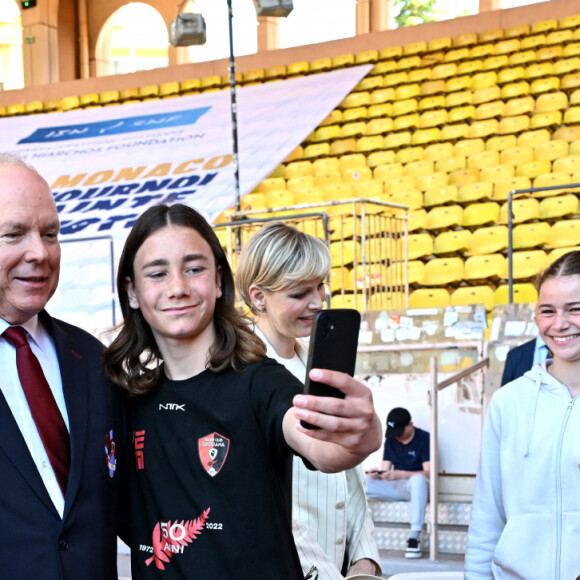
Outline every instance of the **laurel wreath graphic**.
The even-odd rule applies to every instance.
[[[165,569],[165,563],[169,562],[174,553],[172,549],[178,546],[186,546],[199,536],[209,516],[210,507],[202,512],[200,516],[193,520],[186,521],[164,522],[164,529],[162,529],[161,522],[157,523],[153,531],[152,544],[153,542],[153,556],[145,561],[148,567],[153,561],[156,567],[161,570]],[[171,533],[167,534],[167,530],[171,530],[176,526],[180,531],[179,537],[172,537]]]

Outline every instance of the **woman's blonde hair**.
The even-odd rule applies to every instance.
[[[327,276],[331,267],[330,253],[326,245],[319,239],[281,222],[273,222],[258,230],[245,244],[238,261],[235,275],[236,287],[240,296],[253,313],[258,314],[252,302],[249,290],[251,285],[255,284],[267,292],[274,292],[288,288],[304,281],[309,281]]]

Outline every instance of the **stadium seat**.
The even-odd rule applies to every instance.
[[[495,185],[497,182],[512,179],[514,176],[515,169],[512,164],[504,163],[483,168],[480,172],[480,180],[483,182],[490,182]]]
[[[498,151],[491,149],[493,150],[484,150],[480,152],[469,155],[467,159],[467,168],[474,169],[472,168],[481,170],[487,167],[498,165],[500,162],[500,155]]]
[[[526,81],[517,81],[515,82],[511,82],[503,85],[500,90],[500,98],[507,102],[512,99],[525,97],[530,95],[530,84]]]
[[[407,215],[408,215],[407,228],[409,233],[414,232],[418,232],[422,231],[426,229],[427,221],[427,211],[424,209],[417,209],[419,210],[409,211]]]
[[[422,284],[425,276],[425,264],[419,260],[410,260],[407,264],[407,276],[405,273],[404,262],[393,262],[387,269],[386,279],[389,286],[404,286],[406,281],[411,286],[419,284]]]
[[[538,299],[537,291],[532,283],[517,283],[513,285],[513,299],[514,303],[536,303]],[[509,289],[508,285],[501,285],[494,292],[494,305],[509,304]]]
[[[475,138],[486,138],[495,135],[499,132],[499,122],[495,119],[485,119],[487,120],[477,121],[473,122],[469,127],[468,134],[468,138],[472,139]]]
[[[428,212],[427,221],[427,229],[434,232],[461,226],[463,219],[463,208],[459,205],[451,205],[449,206],[439,206],[435,207]]]
[[[460,90],[455,92],[449,92],[445,97],[445,106],[449,109],[456,107],[467,105],[471,104],[472,100],[472,94],[471,90]]]
[[[392,110],[393,106],[392,102],[378,102],[374,103],[367,107],[367,118],[370,120],[377,118],[384,118],[391,117]],[[390,119],[392,123],[392,119]]]
[[[450,305],[454,306],[469,305],[483,304],[488,312],[493,310],[494,302],[493,290],[489,286],[483,285],[485,286],[461,287],[456,289],[451,293],[450,300]]]
[[[313,171],[313,166],[311,161],[305,160],[301,160],[287,164],[285,170],[285,177],[288,179],[305,176],[306,175],[312,175]]]
[[[323,72],[332,69],[332,60],[327,57],[316,59],[310,62],[310,72],[313,73]]]
[[[436,161],[443,157],[447,157],[453,155],[453,145],[450,143],[437,143],[435,144],[431,144],[424,148],[424,159],[430,159]]]
[[[120,99],[119,90],[108,90],[100,93],[99,100],[101,104],[106,106],[111,105],[118,104]]]
[[[465,169],[467,164],[467,160],[465,156],[453,154],[449,156],[443,156],[436,161],[435,166],[436,171],[445,173],[449,174],[455,171]],[[462,143],[461,140],[455,144]]]
[[[519,38],[523,36],[527,36],[530,32],[531,28],[529,24],[518,24],[520,25],[515,25],[508,27],[504,30],[504,38]]]
[[[352,167],[348,167],[341,170],[342,177],[344,182],[348,183],[348,182],[352,183],[372,180],[373,176],[371,168],[364,166],[362,167],[356,166]]]
[[[535,130],[543,128],[553,128],[557,127],[561,125],[563,116],[561,111],[548,111],[550,112],[538,113],[531,116],[530,123],[530,130]]]
[[[434,164],[432,160],[419,159],[421,160],[410,161],[404,165],[404,174],[416,178],[432,173],[434,170]]]
[[[561,29],[576,28],[580,27],[580,14],[573,14],[575,15],[566,16],[561,19],[558,24],[558,28]]]
[[[388,151],[384,150],[380,150],[378,151],[374,151],[367,156],[367,165],[373,169],[381,165],[390,164],[395,162],[395,152],[391,150]]]
[[[536,61],[536,57],[535,50],[531,49],[526,50],[520,50],[511,54],[509,57],[509,65],[512,66],[524,65],[528,63]]]
[[[457,202],[461,204],[470,204],[477,201],[484,201],[490,199],[493,193],[493,185],[491,182],[477,181],[473,181],[475,182],[459,185]]]
[[[404,177],[404,168],[402,164],[398,163],[390,163],[388,164],[380,165],[374,168],[373,173],[373,179],[382,181],[383,182],[389,182],[394,179]],[[403,183],[403,188],[405,185],[409,188],[416,188],[416,183],[412,175],[410,179],[407,178]],[[387,193],[391,192],[387,188]]]
[[[546,252],[542,250],[531,250],[527,251],[523,251],[513,252],[512,256],[513,260],[513,279],[518,280],[528,280],[532,279],[544,269],[548,264],[548,260]],[[508,271],[507,273],[508,264],[506,260],[506,273],[504,277],[506,280],[508,277]]]
[[[463,91],[467,90],[471,91],[471,79],[470,75],[462,75],[448,78],[445,85],[445,89],[446,93],[450,93],[458,91]]]
[[[580,172],[580,155],[570,155],[555,160],[553,163],[553,171],[565,173],[572,174]],[[549,173],[547,171],[543,173]]]
[[[506,67],[498,71],[497,84],[501,86],[510,83],[521,81],[525,79],[525,68],[522,66],[508,67],[506,64]]]
[[[580,72],[574,72],[565,75],[561,78],[560,87],[562,90],[570,92],[580,87]]]
[[[552,169],[552,163],[548,160],[536,160],[522,163],[516,166],[515,171],[516,176],[524,176],[533,179],[543,174],[548,174]],[[555,166],[554,171],[559,171]],[[554,162],[564,161],[561,159]]]
[[[408,131],[400,131],[400,132],[388,134],[384,139],[383,147],[386,149],[397,149],[411,145],[411,133]]]
[[[440,138],[441,141],[451,141],[456,142],[467,138],[469,131],[469,125],[466,123],[457,123],[459,124],[446,125],[441,129]]]
[[[409,298],[409,308],[413,309],[434,308],[444,308],[450,306],[450,296],[448,291],[444,288],[435,288],[429,289],[423,288],[419,288],[410,293]]]
[[[484,203],[473,203],[464,208],[462,226],[466,228],[478,228],[484,226],[491,226],[497,222],[500,211],[500,207],[498,203],[494,202],[486,202]]]
[[[329,155],[342,155],[353,152],[356,152],[357,144],[357,139],[350,137],[352,138],[339,139],[332,142],[329,147]]]
[[[491,281],[496,282],[504,276],[506,265],[506,259],[502,254],[496,253],[486,254],[470,256],[465,260],[464,267],[464,280],[470,283],[480,283],[486,281]]]
[[[378,60],[379,56],[378,50],[368,50],[358,53],[355,57],[355,64],[367,64],[376,62]]]
[[[447,258],[435,258],[427,262],[425,266],[425,273],[423,283],[426,286],[446,286],[456,284],[463,280],[464,272],[464,263],[462,259],[458,257],[451,257]]]
[[[448,185],[448,177],[447,173],[443,172],[432,172],[422,175],[418,176],[416,182],[417,188],[425,192],[430,189],[440,189]]]
[[[448,123],[458,123],[466,121],[469,121],[475,117],[476,111],[476,106],[469,104],[451,108],[448,113]]]
[[[531,49],[536,49],[540,47],[545,45],[546,38],[545,34],[532,34],[532,35],[522,38],[520,44],[520,50],[525,51]]]
[[[283,190],[273,190],[266,193],[266,204],[268,208],[273,208],[287,206],[291,206],[295,204],[295,197],[293,192],[284,188]]]
[[[407,190],[391,192],[389,199],[390,202],[406,206],[411,210],[416,210],[422,208],[423,200],[423,193],[418,189],[405,189]]]
[[[423,203],[424,207],[440,206],[445,205],[453,204],[457,202],[458,192],[457,186],[452,185],[448,185],[443,187],[432,187],[425,190]]]
[[[530,120],[529,115],[521,115],[511,116],[502,118],[499,122],[497,131],[499,135],[503,135],[512,134],[517,135],[529,130],[530,126]]]
[[[384,187],[382,181],[374,180],[369,181],[364,181],[356,183],[353,183],[353,193],[354,197],[360,197],[364,198],[377,199],[381,201],[386,201],[386,197],[384,194]],[[374,211],[371,213],[377,213],[382,210]],[[370,210],[367,207],[367,212]]]
[[[483,68],[483,61],[480,59],[475,59],[471,60],[468,60],[458,63],[458,75],[467,76],[471,77],[479,72],[482,72]]]
[[[532,198],[525,198],[523,199],[516,199],[512,200],[512,223],[515,224],[523,223],[539,219],[539,200]],[[506,201],[501,207],[498,223],[503,224],[508,224],[508,205]]]
[[[508,148],[517,146],[517,139],[515,135],[501,135],[487,139],[485,143],[485,148],[489,150],[493,150],[502,151]]]
[[[576,191],[572,188],[561,188],[555,187],[561,185],[567,185],[572,183],[572,179],[569,173],[551,171],[551,173],[540,175],[533,180],[533,188],[551,188],[544,191],[538,191],[534,192],[534,197],[546,197],[559,195],[563,193],[572,192]]]
[[[547,197],[541,200],[539,207],[539,217],[541,220],[550,221],[559,220],[563,218],[571,219],[578,211],[578,206],[579,204],[577,196],[572,194],[568,194],[554,197]]]
[[[520,51],[520,42],[518,38],[505,38],[505,30],[504,33],[504,39],[495,43],[495,53],[498,55],[509,55]]]
[[[538,222],[536,223],[526,223],[516,225],[513,229],[513,246],[514,250],[540,247],[548,245],[551,229],[550,224],[543,222]]]
[[[291,77],[307,75],[310,70],[310,63],[306,61],[300,61],[288,64],[286,73],[287,77]]]
[[[433,253],[438,256],[447,255],[463,254],[471,248],[471,232],[468,230],[458,230],[456,231],[444,231],[438,234],[434,240]]]
[[[569,246],[575,246],[580,245],[580,223],[576,220],[562,220],[554,223],[551,228],[549,238],[547,245],[550,248],[557,248]]]
[[[337,183],[341,183],[343,181],[341,172],[336,171],[329,171],[326,173],[317,173],[314,177],[313,185],[318,187],[322,187],[326,185]],[[311,187],[312,185],[305,184],[306,187]],[[299,176],[300,179],[305,176]],[[295,190],[297,187],[295,184],[294,186]],[[304,184],[303,186],[298,188],[304,188]],[[294,184],[297,182],[293,182]]]
[[[449,174],[449,185],[456,185],[460,187],[467,184],[474,183],[480,181],[480,171],[475,168],[467,168],[459,170],[453,171]]]
[[[469,254],[472,255],[491,254],[505,250],[508,245],[508,227],[500,225],[481,228],[476,229],[472,235],[472,245]]]
[[[398,149],[395,154],[395,160],[397,163],[401,163],[405,165],[411,162],[421,160],[423,157],[423,148],[420,146],[412,146]]]
[[[286,189],[286,180],[281,177],[265,178],[257,187],[257,191],[261,193],[266,193],[272,191]],[[313,178],[309,175],[307,177],[311,178],[307,181],[313,186]]]
[[[266,197],[265,193],[259,192],[252,192],[242,196],[240,202],[240,206],[242,210],[265,210],[267,207]]]
[[[434,240],[432,235],[428,233],[417,233],[408,235],[408,260],[415,260],[428,257],[433,254],[433,250]]]

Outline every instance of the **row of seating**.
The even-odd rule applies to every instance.
[[[459,287],[450,291],[446,288],[419,288],[410,292],[408,298],[408,306],[415,309],[434,308],[445,308],[449,306],[458,306],[480,304],[484,305],[489,314],[495,306],[509,303],[509,286],[505,284],[494,289],[487,285]],[[336,308],[356,308],[363,311],[366,297],[366,309],[384,310],[389,309],[403,309],[407,306],[405,294],[401,292],[393,292],[379,291],[368,295],[345,293],[331,296],[331,307]],[[536,302],[538,297],[537,291],[532,283],[515,283],[513,287],[513,298],[516,303]]]

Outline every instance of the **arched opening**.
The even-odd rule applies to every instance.
[[[140,2],[132,2],[118,10],[108,19],[100,33],[97,43],[96,55],[97,65],[96,71],[97,77],[112,74],[122,74],[165,67],[168,65],[168,47],[169,43],[167,27],[162,17],[155,9],[148,5]]]
[[[280,48],[287,48],[304,45],[325,42],[342,38],[354,37],[356,33],[356,0],[320,0],[316,2],[309,0],[293,0],[294,9],[287,18],[281,18],[279,24]]]
[[[207,39],[204,45],[188,47],[189,56],[187,60],[191,62],[201,62],[229,57],[229,45],[228,12],[226,0],[196,0],[193,6],[194,12],[202,14],[206,23]],[[252,0],[233,0],[232,4],[233,18],[234,55],[238,56],[256,53],[258,48],[257,37],[257,17],[255,7]]]
[[[20,11],[14,0],[0,0],[0,90],[8,90],[24,88],[23,60],[22,47],[22,29]]]

